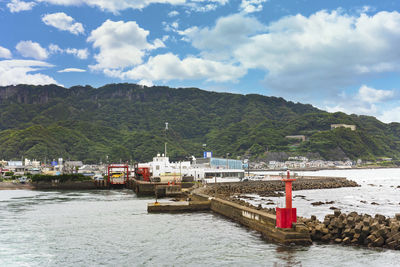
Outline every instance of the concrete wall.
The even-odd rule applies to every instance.
[[[293,243],[298,244],[311,244],[311,240],[308,229],[306,228],[304,224],[295,224],[291,229],[284,229],[276,228],[276,216],[265,212],[243,206],[232,202],[217,198],[211,198],[202,194],[194,193],[193,197],[200,200],[211,199],[211,210],[217,213],[227,217],[243,225],[260,232],[266,239],[283,244],[289,244]]]

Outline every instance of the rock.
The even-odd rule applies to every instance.
[[[346,237],[342,240],[343,244],[349,244],[351,241],[352,240],[348,237]]]
[[[311,205],[315,206],[319,206],[324,204],[324,202],[319,201],[317,202],[312,202]]]
[[[351,244],[358,244],[358,242],[359,242],[357,238],[353,238],[351,241]]]
[[[334,211],[334,215],[335,217],[339,217],[341,215],[341,211],[339,209],[335,209]]]
[[[361,223],[358,223],[355,227],[354,229],[356,234],[362,233],[361,232],[362,227],[363,227]]]
[[[346,236],[350,236],[351,234],[351,230],[352,229],[348,228],[344,230],[343,234]]]
[[[362,200],[359,202],[366,204],[368,202],[366,201]]]
[[[316,216],[315,215],[311,215],[311,219],[312,221],[316,221]]]
[[[384,244],[384,240],[383,237],[380,236],[378,237],[373,241],[373,245],[379,247],[380,247]]]
[[[397,243],[396,241],[392,241],[388,243],[387,244],[387,245],[389,249],[394,249],[396,247]]]
[[[347,219],[347,224],[350,226],[354,225],[354,221],[355,223],[354,218],[355,217],[349,216],[348,216]]]
[[[379,226],[379,223],[378,222],[374,222],[371,226],[371,231],[375,231],[378,230]]]
[[[400,213],[396,213],[395,215],[395,219],[398,221],[400,221]],[[399,187],[398,186],[398,188],[399,188]],[[400,204],[400,203],[399,202],[399,204]]]
[[[329,242],[331,240],[332,236],[332,235],[328,233],[328,234],[325,235],[321,237],[321,240],[325,242]]]
[[[317,224],[315,228],[316,230],[317,231],[322,232],[322,229],[326,227],[325,226],[324,224],[318,224],[318,226]]]
[[[365,233],[365,235],[369,234],[370,232],[370,227],[368,226],[363,226],[361,231],[364,233]]]
[[[372,234],[370,235],[365,239],[369,242],[367,243],[372,243],[376,238],[376,236]]]
[[[375,202],[371,202],[371,205],[379,205],[379,203]]]
[[[341,243],[342,241],[342,239],[338,238],[334,239],[334,242],[337,243]]]
[[[370,218],[367,217],[363,219],[363,225],[365,226],[369,226],[370,224]]]

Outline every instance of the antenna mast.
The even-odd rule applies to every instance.
[[[165,122],[165,138],[167,138],[168,123],[169,122]],[[167,142],[165,142],[165,153],[164,154],[166,158],[167,156]]]

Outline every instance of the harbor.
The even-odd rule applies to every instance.
[[[328,242],[315,241],[309,246],[288,246],[266,240],[261,233],[217,213],[212,211],[202,211],[171,213],[147,213],[148,204],[156,202],[154,196],[146,196],[138,197],[133,190],[124,189],[120,190],[51,191],[29,190],[5,190],[0,193],[0,232],[0,265],[5,266],[29,263],[30,266],[66,264],[95,265],[104,263],[126,265],[163,265],[167,262],[188,266],[211,265],[239,265],[314,266],[318,265],[339,266],[358,266],[363,265],[386,266],[396,266],[399,255],[399,250],[369,247],[361,245],[345,245]],[[400,201],[397,188],[400,169],[383,169],[377,170],[327,171],[316,173],[317,176],[346,177],[357,182],[360,187],[344,187],[315,190],[293,190],[293,207],[297,208],[298,216],[308,218],[313,214],[323,223],[325,215],[331,214],[332,219],[337,218],[329,208],[333,205],[340,208],[347,218],[351,210],[356,210],[358,214],[380,214],[393,219]],[[264,208],[269,208],[268,199],[274,200],[273,206],[279,206],[280,201],[284,196],[278,197],[264,197],[264,201],[254,197],[251,201],[257,209],[259,203]],[[328,202],[335,198],[335,203],[313,206],[314,201]],[[159,204],[174,202],[171,198],[158,199]],[[88,253],[100,257],[87,257]],[[370,205],[373,201],[380,205]],[[328,253],[328,258],[320,257]],[[304,195],[306,200],[297,196]],[[96,245],[90,245],[87,240]]]

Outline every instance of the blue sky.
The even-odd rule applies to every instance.
[[[0,86],[22,83],[35,84],[46,84],[55,83],[68,87],[75,85],[90,85],[97,87],[109,83],[129,82],[147,85],[164,85],[172,87],[196,87],[207,90],[245,94],[254,93],[270,96],[277,96],[296,102],[308,103],[325,110],[376,116],[384,122],[400,121],[399,73],[400,69],[400,1],[336,0],[323,1],[319,0],[24,0],[0,0]]]

